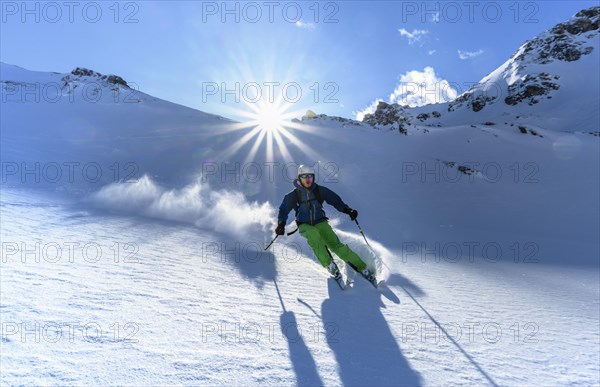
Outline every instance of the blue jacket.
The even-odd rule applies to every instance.
[[[294,187],[300,190],[301,194],[301,202],[299,206],[295,190],[286,194],[279,208],[278,223],[287,223],[289,213],[292,209],[296,209],[296,220],[299,224],[306,223],[313,225],[324,221],[328,219],[325,215],[322,204],[316,198],[314,191],[317,184],[313,183],[309,189],[302,186],[298,180],[294,180]],[[348,207],[336,193],[323,186],[319,186],[319,192],[322,200],[335,207],[338,211],[342,212]]]

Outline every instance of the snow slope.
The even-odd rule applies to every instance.
[[[521,121],[512,114],[485,126],[494,116],[470,116],[460,108],[438,120],[409,125],[406,136],[384,126],[324,116],[296,121],[283,134],[269,133],[259,143],[236,123],[133,91],[125,80],[79,69],[69,74],[33,72],[3,63],[0,68],[2,184],[0,194],[2,254],[0,303],[2,332],[0,367],[2,384],[180,384],[419,385],[478,384],[598,385],[600,375],[599,286],[600,226],[600,143],[592,127],[576,131],[558,121],[554,126]],[[284,194],[292,189],[290,177],[302,162],[317,163],[317,182],[331,188],[359,212],[359,221],[374,251],[373,255],[353,222],[330,207],[325,208],[339,236],[369,262],[375,254],[386,264],[387,287],[377,291],[357,277],[354,288],[343,293],[319,265],[300,234],[278,239],[267,252],[261,249],[272,240],[277,208]],[[543,103],[517,105],[518,116],[546,116],[554,107]],[[556,100],[578,80],[562,77],[575,67],[564,67]],[[597,110],[587,110],[575,119],[592,124]],[[599,51],[568,65],[579,66]],[[50,85],[62,85],[59,98]],[[584,91],[592,99],[598,88]]]
[[[522,384],[553,385],[598,383],[598,274],[597,269],[505,262],[490,263],[479,257],[472,263],[435,262],[433,255],[424,264],[414,256],[389,261],[392,273],[387,288],[378,291],[357,278],[354,288],[343,293],[332,280],[328,280],[300,240],[275,244],[270,252],[259,251],[260,240],[243,242],[209,230],[180,224],[111,215],[76,208],[51,196],[12,190],[2,194],[2,241],[20,243],[15,252],[6,253],[2,268],[2,380],[4,384],[89,384],[316,385],[375,385]],[[341,232],[340,236],[361,252],[358,236]],[[36,242],[40,243],[39,251],[22,257],[26,247],[34,251]],[[100,245],[100,256],[94,249],[82,250],[89,243]],[[62,248],[60,256],[51,249],[54,243]],[[69,246],[76,246],[68,256]]]
[[[177,179],[195,169],[194,160],[202,160],[207,150],[200,153],[194,146],[214,141],[213,137],[218,134],[221,141],[227,141],[228,137],[222,133],[222,124],[232,122],[227,119],[188,108],[149,96],[132,86],[109,82],[91,70],[77,68],[70,73],[44,73],[26,70],[6,63],[0,63],[0,89],[2,100],[2,159],[12,162],[49,163],[69,163],[80,162],[81,166],[61,167],[63,174],[56,178],[48,172],[47,177],[42,174],[39,178],[21,179],[20,168],[15,177],[8,174],[7,182],[14,178],[18,185],[27,179],[39,187],[49,182],[51,187],[80,185],[75,183],[91,183],[96,187],[102,184],[141,174],[140,168],[167,182],[174,173],[164,162],[165,158],[177,166]],[[82,168],[89,163],[98,163],[101,176],[96,180],[94,170],[89,170],[89,179],[82,179]],[[78,173],[77,177],[71,177],[69,172]],[[135,163],[134,167],[127,168],[128,163]],[[109,168],[118,162],[118,167]]]

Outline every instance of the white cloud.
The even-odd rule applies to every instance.
[[[452,87],[448,81],[440,78],[436,74],[433,68],[428,66],[422,71],[413,70],[402,75],[399,83],[389,98],[390,103],[396,103],[413,107],[436,103],[449,102],[457,97],[457,91]]]
[[[425,30],[413,30],[412,32],[408,32],[406,29],[402,28],[398,30],[400,32],[401,36],[407,37],[408,41],[409,44],[412,45],[418,42],[420,42],[423,36],[429,33],[429,31]]]
[[[378,100],[373,101],[370,105],[361,111],[355,112],[357,111],[353,111],[353,113],[358,121],[362,121],[364,117],[364,115],[374,113],[379,102],[384,100],[380,99],[376,99]]]
[[[479,50],[471,52],[458,50],[459,58],[463,60],[465,60],[471,58],[481,55],[484,51],[480,49]]]
[[[432,55],[437,51],[435,50],[430,50],[429,52],[428,50],[428,55]]]
[[[458,95],[457,90],[453,88],[448,81],[438,77],[432,67],[427,66],[421,71],[414,70],[407,72],[400,77],[400,81],[393,92],[389,97],[388,103],[392,104],[407,105],[411,107],[415,107],[430,104],[448,102],[454,100]],[[362,121],[365,114],[375,112],[377,106],[382,99],[377,99],[368,106],[359,112],[353,111],[357,120]]]
[[[440,13],[438,12],[436,12],[432,15],[431,20],[432,22],[436,22],[436,23],[440,21]]]
[[[315,23],[309,22],[308,23],[303,21],[304,20],[298,20],[295,24],[297,27],[310,30],[314,30],[315,28]]]

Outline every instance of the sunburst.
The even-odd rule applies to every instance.
[[[293,105],[279,100],[273,102],[259,101],[255,103],[245,102],[246,111],[234,111],[236,115],[247,118],[247,121],[234,124],[229,129],[236,130],[250,130],[228,147],[221,156],[224,158],[228,158],[237,153],[244,146],[254,141],[252,146],[245,158],[245,163],[254,160],[261,145],[265,144],[266,152],[266,161],[275,161],[275,148],[283,159],[278,161],[290,162],[294,160],[289,151],[287,143],[296,146],[310,159],[319,160],[320,156],[316,152],[299,140],[293,132],[296,130],[314,134],[314,129],[309,126],[293,122],[292,118],[303,115],[302,111],[289,111]]]

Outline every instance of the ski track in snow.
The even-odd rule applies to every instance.
[[[284,244],[276,242],[269,252],[257,256],[239,250],[223,257],[206,248],[225,242],[230,249],[236,244],[230,237],[180,224],[134,217],[83,213],[23,191],[2,191],[2,242],[26,243],[30,249],[38,241],[43,250],[25,256],[3,252],[1,277],[2,339],[2,384],[192,384],[229,385],[288,384],[362,385],[535,384],[539,385],[590,384],[598,383],[598,271],[551,266],[481,262],[455,263],[400,259],[401,252],[387,252],[391,272],[386,286],[377,291],[357,275],[353,288],[342,292],[317,264],[300,237],[285,242],[299,245],[299,254],[284,253]],[[71,259],[65,246],[74,243],[84,246],[94,241],[103,251],[95,263],[93,249],[86,255],[76,248]],[[121,250],[115,257],[114,243],[137,245],[135,253]],[[63,247],[59,262],[51,262],[53,244]],[[352,245],[363,237],[359,234],[341,233]],[[439,325],[453,338],[448,340]]]

